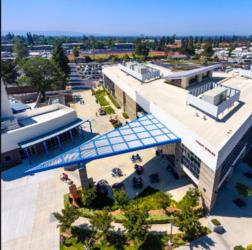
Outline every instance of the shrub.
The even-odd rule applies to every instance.
[[[234,250],[245,250],[245,248],[243,246],[239,245],[237,246],[236,247],[235,245]]]
[[[186,193],[186,194],[178,204],[179,209],[180,208],[189,207],[194,207],[199,205],[199,201],[200,193],[197,188],[189,188],[189,189]]]
[[[107,93],[107,94],[111,101],[117,109],[118,109],[122,108],[120,106],[114,97],[108,92]]]
[[[90,206],[95,199],[97,195],[96,192],[96,188],[94,187],[93,187],[83,190],[81,200],[82,198],[83,205],[88,207],[89,206]]]
[[[244,196],[245,197],[250,196],[252,195],[252,191],[250,187],[242,183],[238,182],[237,182],[235,187],[238,193]]]
[[[97,90],[95,93],[96,100],[98,101],[101,106],[108,106],[109,104],[107,100],[105,98],[106,93],[105,90]]]
[[[126,112],[122,112],[124,113],[122,114],[125,119],[128,119],[129,117],[127,113]]]
[[[122,208],[126,206],[127,205],[129,200],[125,191],[126,190],[120,189],[122,190],[113,190],[114,204],[114,209]]]
[[[246,248],[246,250],[252,250],[252,244],[249,244]]]
[[[212,219],[211,222],[216,226],[220,226],[222,224],[216,219]]]
[[[106,106],[104,109],[104,110],[106,113],[107,114],[115,114],[115,113],[114,109],[110,106]]]

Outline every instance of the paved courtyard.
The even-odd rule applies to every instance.
[[[68,193],[68,186],[58,178],[64,169],[58,169],[40,173],[30,176],[24,176],[24,171],[30,167],[25,160],[23,163],[2,173],[1,178],[2,212],[1,216],[2,222],[1,226],[2,238],[2,249],[6,250],[10,250],[59,249],[59,231],[57,227],[57,223],[51,214],[56,211],[60,211],[63,207],[63,194]],[[130,159],[131,154],[127,154],[120,156],[112,157],[91,162],[87,166],[88,175],[96,181],[100,179],[106,179],[110,184],[123,181],[125,184],[130,197],[133,197],[136,193],[131,184],[131,180],[134,173],[134,166]],[[165,169],[166,161],[156,158],[154,148],[137,152],[142,156],[143,160],[144,171],[143,178],[145,188],[150,173],[159,172],[160,176],[160,183],[152,186],[163,190],[171,192],[174,197],[178,199],[185,193],[186,189],[190,183],[189,179],[180,180],[175,182],[170,173]],[[73,104],[73,108],[75,108],[79,117],[91,119],[94,135],[90,135],[88,126],[86,126],[85,140],[89,139],[96,134],[102,133],[114,129],[109,121],[109,116],[95,116],[99,106],[96,102],[94,96],[91,96],[91,91],[83,91],[76,93],[81,95],[85,101],[85,105]],[[124,177],[116,178],[111,177],[111,169],[115,167],[120,167],[124,173]],[[69,171],[70,177],[79,187],[80,183],[78,171]],[[64,145],[64,152],[84,141],[76,137],[75,144],[71,144]],[[40,156],[32,159],[34,166],[40,162],[49,159],[45,156]],[[50,151],[50,158],[62,152],[57,148]],[[174,190],[170,189],[177,188]]]
[[[59,169],[41,173],[31,176],[23,176],[24,171],[29,167],[27,161],[7,171],[3,172],[1,177],[2,212],[1,216],[2,222],[1,228],[2,236],[2,249],[6,250],[53,249],[59,249],[59,231],[56,227],[57,223],[51,215],[52,212],[59,211],[63,208],[63,194],[68,192],[68,186],[60,180],[59,176],[63,170]],[[144,185],[142,189],[138,190],[132,189],[132,179],[135,175],[134,170],[134,165],[130,159],[132,153],[107,158],[94,161],[87,164],[87,168],[88,176],[93,178],[94,182],[105,178],[111,185],[116,182],[122,182],[126,185],[126,190],[129,196],[133,197],[149,184],[149,175],[153,173],[159,172],[160,182],[156,184],[151,184],[152,187],[171,193],[176,200],[179,200],[185,193],[189,186],[192,186],[191,182],[186,178],[179,180],[174,180],[174,178],[166,169],[167,163],[165,159],[155,155],[155,149],[149,149],[136,152],[144,159],[140,164],[144,166],[144,172],[142,176]],[[245,246],[252,242],[251,230],[252,226],[252,197],[246,198],[247,207],[240,209],[233,204],[232,199],[239,197],[234,188],[237,180],[251,186],[251,181],[243,176],[244,169],[249,168],[243,164],[239,164],[232,178],[220,191],[216,206],[210,218],[217,218],[223,225],[226,231],[223,235],[211,234],[197,241],[195,245],[186,246],[182,249],[226,249],[240,244]],[[94,135],[86,131],[84,140],[88,140],[92,136],[114,129],[109,121],[109,116],[102,116],[96,117],[96,113],[99,107],[90,91],[83,91],[78,93],[82,96],[85,102],[85,105],[75,104],[73,106],[81,118],[90,118],[92,122]],[[78,171],[69,171],[70,177],[79,187],[80,183]],[[112,177],[111,170],[116,167],[120,167],[124,175],[121,177]],[[37,163],[47,159],[47,157],[43,156],[37,159],[32,159],[35,166]],[[50,151],[50,156],[56,155],[63,151],[56,149]],[[64,146],[64,151],[74,146],[72,143]],[[76,139],[76,144],[83,142],[83,139]]]

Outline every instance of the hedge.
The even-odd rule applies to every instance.
[[[122,115],[125,119],[128,119],[129,117],[127,113],[125,112],[123,112]]]
[[[110,106],[106,106],[104,109],[104,110],[106,113],[107,114],[115,114],[115,113],[114,109]]]
[[[114,97],[108,92],[107,93],[107,94],[111,101],[117,109],[118,109],[122,108],[120,106]]]

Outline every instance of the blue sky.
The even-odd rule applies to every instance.
[[[246,34],[252,34],[252,0],[2,0],[2,31],[60,31],[79,32],[87,34],[118,35],[170,35],[174,34],[181,35],[193,35]]]

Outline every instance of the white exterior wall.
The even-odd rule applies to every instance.
[[[8,118],[13,117],[13,113],[11,109],[7,93],[4,85],[2,79],[1,80],[1,118]]]
[[[1,139],[2,143],[1,148],[1,153],[7,152],[14,149],[19,148],[18,143],[25,141],[49,132],[61,127],[77,119],[75,110],[69,110],[65,115],[39,123],[37,123],[14,130],[8,131],[8,132],[1,135]]]
[[[218,155],[218,151],[208,144],[204,139],[199,137],[195,133],[188,129],[181,123],[176,119],[163,110],[157,105],[154,103],[150,102],[140,95],[141,94],[122,82],[116,82],[113,78],[113,76],[109,76],[110,79],[121,89],[145,110],[151,113],[155,116],[166,126],[171,130],[179,137],[181,138],[183,144],[188,148],[196,155],[200,158],[202,162],[203,162],[214,171],[216,170]],[[215,156],[211,154],[208,150],[209,150],[215,154]],[[199,140],[200,144],[196,142]]]
[[[245,120],[243,124],[229,140],[222,148],[219,152],[218,162],[217,166],[220,166],[226,158],[230,153],[231,151],[234,147],[234,145],[236,145],[242,137],[250,127],[252,124],[252,113],[247,120]]]

